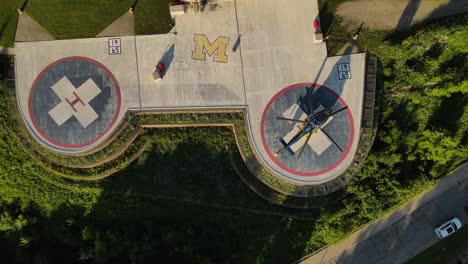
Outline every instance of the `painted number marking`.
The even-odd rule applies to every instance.
[[[339,80],[350,79],[351,79],[351,72],[349,63],[343,63],[341,64],[337,64],[338,70],[338,72]]]
[[[111,38],[113,39],[108,39],[109,55],[116,55],[121,54],[121,39],[119,38]]]

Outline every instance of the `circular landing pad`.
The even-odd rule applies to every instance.
[[[262,115],[261,128],[262,143],[269,157],[282,169],[297,176],[318,176],[335,168],[342,162],[349,152],[353,142],[354,130],[354,125],[351,113],[345,102],[339,95],[329,88],[315,84],[303,83],[289,86],[277,93],[268,103]],[[341,110],[327,119],[320,129],[312,135],[306,145],[307,135],[302,138],[275,156],[284,146],[293,141],[294,136],[300,133],[303,123],[277,119],[277,117],[289,118],[299,120],[305,120],[310,113],[310,104],[314,114],[333,106],[333,112]],[[301,147],[306,144],[300,157]],[[308,96],[306,87],[310,87]]]
[[[101,63],[92,59],[84,57],[67,57],[52,63],[42,70],[35,80],[30,90],[28,106],[31,120],[38,139],[51,148],[61,151],[79,151],[90,147],[109,131],[116,121],[120,111],[121,103],[121,94],[119,86],[113,74]]]

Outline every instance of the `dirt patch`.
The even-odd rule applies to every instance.
[[[468,12],[468,1],[464,0],[378,0],[358,0],[346,2],[338,6],[336,13],[343,18],[343,24],[355,27],[364,21],[365,27],[375,30],[394,30],[392,29],[406,30],[409,26],[427,19],[431,19]]]

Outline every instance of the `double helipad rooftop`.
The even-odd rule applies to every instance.
[[[326,43],[315,41],[314,21],[319,15],[316,1],[297,0],[293,2],[261,0],[222,0],[218,9],[195,15],[189,14],[176,17],[176,25],[169,34],[34,42],[20,42],[15,44],[18,103],[26,123],[32,134],[43,144],[54,150],[68,153],[84,151],[95,147],[109,136],[129,110],[138,111],[150,109],[246,109],[252,148],[267,169],[284,179],[305,184],[321,183],[339,176],[351,163],[358,145],[361,122],[364,82],[365,54],[358,54],[327,58]],[[295,127],[290,123],[276,123],[274,117],[294,107],[312,83],[315,91],[312,97],[318,110],[332,103],[341,107],[348,106],[347,110],[337,116],[326,126],[327,132],[343,145],[341,153],[318,137],[300,159],[286,152],[278,158],[272,155],[277,149],[279,140]],[[153,75],[159,61],[165,65],[162,80],[155,81]]]

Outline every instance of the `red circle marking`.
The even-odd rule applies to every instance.
[[[115,77],[108,68],[101,63],[95,60],[86,57],[76,56],[69,57],[63,58],[52,63],[42,70],[36,78],[32,86],[30,93],[28,102],[29,114],[33,125],[35,129],[40,135],[44,139],[48,142],[59,147],[70,149],[75,149],[84,148],[91,145],[97,141],[101,138],[110,130],[117,120],[120,111],[121,103],[121,94],[119,85]],[[84,61],[89,62],[96,65],[105,71],[111,78],[116,88],[117,100],[116,112],[111,122],[104,132],[100,135],[94,139],[85,143],[79,144],[64,144],[53,139],[46,135],[38,126],[33,114],[32,107],[32,100],[35,89],[38,82],[49,69],[64,61],[72,61],[74,60],[80,60]]]
[[[335,163],[328,167],[319,171],[309,172],[305,172],[297,171],[286,166],[279,161],[273,154],[268,146],[266,142],[265,133],[265,129],[264,125],[267,113],[271,106],[280,96],[288,91],[299,87],[310,86],[312,85],[318,89],[322,89],[336,97],[343,106],[347,105],[341,97],[335,92],[329,88],[325,86],[312,83],[300,83],[291,85],[281,90],[272,97],[266,106],[262,115],[261,124],[261,135],[262,143],[270,159],[274,161],[276,165],[277,165],[284,170],[295,175],[308,177],[309,176],[317,176],[325,173],[330,171],[338,166],[342,162],[349,152],[353,142],[354,132],[354,122],[349,107],[345,110],[350,123],[350,133],[347,146],[345,150],[340,157]]]

